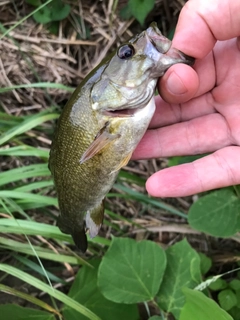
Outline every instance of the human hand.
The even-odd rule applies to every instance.
[[[185,196],[209,190],[236,184],[240,184],[240,54],[240,40],[234,37],[240,36],[240,2],[232,0],[224,1],[190,0],[181,11],[172,46],[197,59],[193,69],[188,66],[179,64],[171,67],[161,79],[159,83],[159,92],[164,99],[156,97],[156,111],[149,128],[133,155],[133,159],[143,159],[159,157],[169,157],[179,155],[191,155],[214,152],[209,155],[190,163],[164,169],[152,175],[145,185],[150,195],[161,197],[170,197]]]

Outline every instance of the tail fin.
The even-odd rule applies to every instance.
[[[75,227],[73,231],[72,230],[71,235],[73,239],[75,244],[80,251],[84,253],[86,252],[88,246],[87,237],[85,233],[85,230],[83,226],[80,230],[78,227]]]
[[[71,224],[70,224],[65,221],[63,216],[61,214],[58,219],[57,224],[59,228],[62,232],[67,234],[71,234],[75,244],[80,251],[84,253],[86,252],[88,244],[87,242],[87,238],[85,232],[85,224],[79,225],[76,224],[73,228]]]

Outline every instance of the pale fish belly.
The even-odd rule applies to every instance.
[[[136,110],[136,112],[130,117],[125,119],[119,127],[119,131],[118,131],[121,136],[113,145],[112,149],[110,152],[110,154],[114,155],[117,160],[115,165],[119,167],[119,163],[130,154],[131,155],[134,150],[139,142],[146,131],[149,124],[155,111],[155,101],[153,97],[145,107]],[[109,172],[104,174],[108,176],[108,182],[106,185],[102,185],[97,196],[98,200],[96,207],[100,207],[102,200],[111,189],[117,177],[119,170],[109,167]],[[92,210],[95,208],[89,208],[86,215],[85,220],[87,229],[89,229],[89,234],[91,238],[96,236],[99,231],[100,225],[95,224],[92,218]]]
[[[131,117],[127,118],[119,127],[119,133],[121,136],[114,145],[115,147],[115,152],[121,153],[124,158],[127,154],[132,153],[142,138],[147,129],[155,111],[155,100],[153,96],[145,107],[137,109]]]

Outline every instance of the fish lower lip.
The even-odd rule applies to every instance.
[[[182,62],[191,66],[194,64],[195,60],[194,58],[187,55],[181,51],[173,47],[171,47],[165,54],[165,55],[170,57],[174,59],[178,59],[182,61]]]
[[[103,112],[104,115],[114,117],[131,117],[137,112],[138,108],[133,108],[135,109],[129,109],[113,110],[108,110]]]

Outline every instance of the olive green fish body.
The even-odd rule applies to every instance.
[[[90,73],[75,91],[60,116],[55,132],[50,154],[49,167],[52,173],[57,191],[60,211],[58,224],[62,232],[71,234],[77,246],[83,251],[88,247],[84,229],[88,229],[91,237],[96,236],[102,223],[104,210],[103,199],[111,188],[121,167],[127,163],[133,151],[144,134],[155,111],[154,94],[157,81],[171,65],[181,62],[191,64],[193,61],[178,50],[170,48],[171,42],[162,36],[155,24],[148,29],[132,39],[108,57]]]
[[[111,188],[118,174],[120,164],[130,155],[145,132],[145,128],[152,117],[155,107],[152,101],[147,108],[141,109],[137,112],[139,118],[144,117],[144,126],[137,126],[138,117],[133,118],[112,118],[105,115],[99,123],[96,111],[91,110],[87,100],[91,86],[82,89],[83,94],[79,95],[73,105],[71,99],[66,106],[64,111],[59,119],[51,149],[49,166],[54,178],[59,200],[59,205],[61,214],[58,220],[58,225],[63,232],[72,234],[75,239],[74,230],[75,228],[79,238],[81,233],[85,235],[85,224],[84,217],[86,212],[90,212],[96,208],[99,210],[99,218],[90,221],[87,225],[90,231],[90,235],[93,237],[98,233],[99,227],[102,223],[103,213],[102,201]],[[94,140],[99,132],[106,123],[109,123],[106,129],[106,131],[113,140],[104,148],[93,157],[80,165],[80,160],[87,148]],[[83,247],[84,236],[82,235],[79,247]]]

